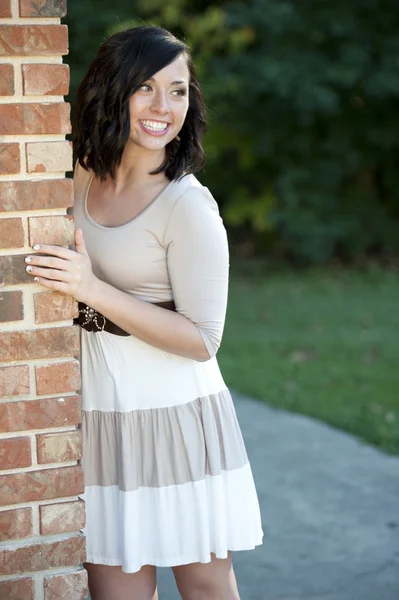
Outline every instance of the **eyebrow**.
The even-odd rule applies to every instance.
[[[187,82],[183,80],[177,80],[173,82],[172,81],[171,85],[175,85],[186,84],[187,86]],[[154,77],[151,77],[147,80],[151,81],[155,82],[155,81]]]

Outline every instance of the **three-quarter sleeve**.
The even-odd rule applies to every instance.
[[[227,235],[217,204],[206,187],[190,187],[177,199],[167,226],[165,239],[167,246],[167,265],[175,303],[177,311],[193,322],[197,327],[203,339],[210,359],[216,354],[221,342],[225,320],[228,294],[229,256]]]

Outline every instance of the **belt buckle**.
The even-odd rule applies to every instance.
[[[82,327],[88,331],[96,333],[104,330],[106,324],[106,320],[105,316],[100,313],[87,305],[79,303],[79,323]]]

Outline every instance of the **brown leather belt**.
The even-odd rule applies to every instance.
[[[84,303],[78,302],[79,316],[73,320],[74,324],[77,324],[89,332],[97,333],[103,331],[116,335],[123,336],[127,336],[132,335],[127,332],[108,319],[100,313]],[[151,303],[157,306],[170,310],[175,311],[176,309],[174,301]]]

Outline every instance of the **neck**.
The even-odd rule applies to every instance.
[[[123,153],[121,163],[115,173],[115,182],[116,188],[122,188],[128,184],[130,186],[140,186],[149,183],[159,183],[166,179],[165,173],[161,173],[157,175],[150,175],[150,172],[155,171],[163,162],[165,155],[165,148],[158,151],[150,151],[128,142]]]

